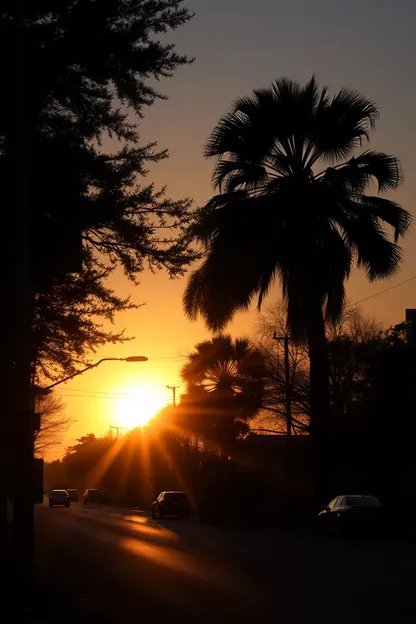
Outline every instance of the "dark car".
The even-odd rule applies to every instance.
[[[152,518],[154,519],[158,518],[161,519],[165,517],[175,517],[183,519],[189,519],[191,515],[191,506],[187,496],[184,492],[176,491],[165,491],[160,493],[156,500],[152,505]]]
[[[87,489],[84,494],[83,497],[83,504],[94,503],[99,503],[101,499],[101,493],[99,489]]]
[[[78,502],[79,500],[79,494],[77,490],[75,489],[66,489],[67,492],[71,501],[74,502]]]
[[[318,514],[318,522],[321,528],[328,530],[337,532],[366,529],[373,531],[381,528],[385,519],[383,508],[378,498],[374,496],[364,495],[345,495],[336,497]]]
[[[70,507],[70,498],[66,490],[52,490],[49,496],[49,507],[60,506]]]

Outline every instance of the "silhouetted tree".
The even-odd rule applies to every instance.
[[[326,328],[329,362],[330,422],[337,427],[340,420],[348,418],[348,414],[360,404],[360,395],[357,384],[364,379],[366,373],[361,353],[367,346],[384,342],[384,333],[381,325],[374,320],[365,316],[356,308],[347,304],[336,324],[327,323]],[[270,306],[260,315],[256,334],[258,347],[264,355],[268,372],[268,382],[266,386],[262,409],[255,422],[257,431],[265,430],[282,433],[286,431],[286,391],[284,361],[284,347],[282,342],[272,339],[275,331],[279,337],[287,333],[286,310],[283,304],[280,302]],[[310,410],[309,393],[309,360],[306,342],[289,340],[289,348],[290,394],[292,411],[293,429],[296,434],[309,432],[309,414]]]
[[[43,457],[47,451],[61,444],[63,435],[74,421],[65,412],[65,406],[61,399],[56,395],[52,393],[47,395],[38,395],[35,400],[35,410],[40,413],[41,421],[41,429],[35,433],[34,447],[35,455],[39,457]]]
[[[355,343],[354,354],[357,372],[352,378],[351,382],[354,401],[333,423],[334,445],[337,449],[332,458],[333,467],[338,470],[338,477],[349,480],[343,487],[354,487],[371,490],[397,505],[398,495],[405,509],[408,502],[411,506],[416,491],[414,449],[414,419],[416,367],[416,353],[413,345],[407,343],[404,328],[391,328],[364,342]]]
[[[185,310],[191,319],[202,315],[211,330],[222,329],[238,310],[247,308],[256,297],[259,307],[276,278],[280,281],[288,312],[288,327],[293,339],[307,338],[310,362],[310,405],[311,431],[314,436],[314,473],[318,497],[327,496],[317,488],[325,489],[326,447],[324,436],[329,420],[329,372],[324,318],[334,321],[340,316],[344,305],[346,281],[355,262],[365,269],[370,280],[388,277],[396,273],[400,264],[401,252],[396,240],[407,231],[410,220],[409,213],[393,201],[366,193],[374,181],[380,192],[396,189],[402,179],[397,158],[384,153],[367,150],[356,156],[354,151],[367,141],[378,117],[378,110],[375,104],[355,91],[344,88],[333,97],[312,78],[304,87],[288,79],[277,80],[270,88],[255,90],[252,96],[237,99],[227,114],[218,122],[205,149],[205,156],[216,159],[213,177],[214,185],[219,191],[200,212],[194,235],[205,247],[205,261],[190,277],[184,299]],[[388,238],[384,225],[391,226],[394,233],[394,242]]]
[[[98,437],[91,433],[78,439],[76,444],[68,448],[62,460],[49,463],[45,466],[45,483],[49,485],[58,483],[62,487],[75,487],[81,490],[90,487],[101,488],[103,501],[124,505],[149,505],[157,494],[163,489],[181,489],[193,496],[198,465],[202,454],[200,449],[188,436],[176,429],[174,414],[176,408],[168,408],[162,411],[152,424],[142,429],[136,429],[116,438],[110,435]]]
[[[385,335],[382,326],[372,319],[365,318],[358,310],[348,309],[335,327],[327,329],[328,337],[329,380],[331,407],[331,420],[332,426],[339,427],[340,423],[351,418],[352,413],[359,411],[362,415],[365,410],[360,388],[368,384],[367,373],[367,366],[363,357],[367,350],[384,343]],[[355,425],[357,433],[360,431],[359,421]]]
[[[266,309],[259,317],[256,330],[256,345],[264,357],[267,369],[267,382],[262,403],[262,408],[253,424],[252,429],[257,432],[286,433],[287,429],[286,395],[287,391],[285,373],[285,349],[283,341],[274,339],[274,333],[279,338],[288,336],[286,308],[282,302],[277,302]],[[309,362],[306,342],[302,341],[293,341],[289,339],[288,347],[289,355],[289,387],[291,406],[292,430],[294,434],[309,432]]]
[[[104,319],[112,324],[118,312],[139,307],[130,303],[129,299],[120,298],[105,284],[110,272],[104,268],[100,271],[88,266],[79,274],[73,274],[68,278],[55,278],[49,283],[47,288],[38,288],[34,296],[32,339],[33,380],[38,384],[43,380],[48,378],[52,380],[74,373],[79,364],[84,363],[86,358],[91,356],[99,347],[107,343],[120,343],[128,340],[123,331],[117,332],[109,331],[98,319]]]
[[[181,407],[185,420],[188,419],[188,428],[209,443],[230,446],[237,437],[247,434],[249,427],[248,423],[255,415],[261,407],[266,377],[266,369],[264,359],[260,351],[252,346],[248,339],[233,339],[228,335],[221,335],[197,345],[194,352],[189,354],[187,363],[182,367],[181,376],[187,383],[187,393],[181,399]]]
[[[99,345],[103,340],[117,340],[117,334],[106,333],[89,322],[97,312],[108,318],[109,305],[114,305],[114,311],[128,309],[130,303],[116,298],[104,281],[115,267],[120,266],[128,278],[134,281],[144,268],[164,269],[172,276],[181,275],[193,258],[186,229],[192,217],[191,201],[168,199],[164,188],[158,189],[144,180],[150,166],[167,157],[167,152],[158,150],[154,143],[141,144],[138,125],[145,108],[164,96],[154,86],[156,80],[172,76],[175,69],[189,63],[188,57],[177,53],[166,34],[184,24],[192,17],[181,0],[117,0],[107,3],[91,0],[68,1],[38,0],[26,2],[22,24],[24,75],[18,74],[13,61],[17,34],[17,4],[6,0],[1,4],[2,40],[1,53],[4,93],[0,106],[0,173],[4,182],[2,197],[4,207],[12,205],[15,179],[13,172],[16,154],[14,112],[17,81],[24,81],[24,104],[28,159],[28,194],[33,278],[36,292],[35,333],[40,342],[34,345],[35,360],[42,363],[42,374],[53,377],[59,368],[71,368],[84,358],[90,347]],[[82,265],[88,276],[79,279],[74,287],[67,272],[73,270],[72,257],[82,252]],[[56,342],[63,344],[66,338],[65,355],[57,362]],[[13,279],[5,273],[5,287],[13,293]],[[83,251],[77,249],[77,238],[81,230]],[[2,249],[6,266],[8,238]],[[11,339],[8,360],[13,361],[13,343]],[[13,315],[11,311],[6,323],[13,328]],[[53,316],[44,304],[46,299],[55,312]],[[56,308],[63,303],[67,306],[59,315]],[[8,228],[7,213],[4,209],[4,229]]]

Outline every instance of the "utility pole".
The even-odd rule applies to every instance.
[[[16,316],[13,336],[16,346],[13,376],[13,409],[14,415],[12,481],[11,485],[13,501],[13,541],[12,545],[13,569],[20,583],[20,590],[29,592],[31,587],[34,550],[34,426],[31,355],[32,291],[31,266],[29,244],[29,222],[28,173],[29,157],[27,113],[26,71],[25,4],[24,0],[16,0],[14,17],[15,25],[14,33],[15,89],[14,164],[15,201],[12,209],[14,213],[13,218],[11,235],[13,239],[13,270],[15,277],[15,287],[13,303]]]
[[[285,412],[287,427],[287,435],[291,437],[292,431],[291,404],[290,375],[289,354],[289,335],[281,336],[277,336],[277,332],[274,332],[273,339],[277,341],[283,342],[284,346],[284,358],[285,380]]]
[[[290,515],[292,500],[292,493],[291,489],[292,481],[292,435],[291,400],[290,378],[289,355],[289,337],[286,333],[284,336],[277,336],[277,332],[274,332],[273,339],[284,343],[284,348],[285,389],[285,408],[287,429],[286,460],[286,476],[287,498],[287,510]]]
[[[110,429],[112,429],[116,430],[116,437],[119,438],[119,432],[121,427],[118,426],[114,426],[110,425]]]
[[[172,390],[173,396],[173,405],[176,406],[176,389],[180,388],[180,386],[171,386],[167,385],[166,388]]]

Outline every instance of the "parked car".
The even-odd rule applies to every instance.
[[[79,494],[77,490],[75,489],[66,489],[67,492],[71,501],[74,502],[78,502],[79,500]]]
[[[60,506],[70,507],[70,498],[66,490],[52,490],[49,495],[49,507]]]
[[[373,531],[382,527],[385,519],[383,508],[378,498],[374,496],[364,495],[344,495],[336,497],[325,507],[321,511],[318,516],[318,522],[321,528],[331,531],[341,532],[367,528]]]
[[[84,494],[83,497],[83,504],[94,503],[99,503],[101,499],[101,493],[99,489],[87,489]]]
[[[178,491],[165,491],[160,493],[156,500],[153,502],[151,510],[153,520],[157,518],[161,519],[165,517],[175,517],[183,519],[190,519],[192,511],[188,497],[184,492]]]

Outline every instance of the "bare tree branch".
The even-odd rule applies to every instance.
[[[44,457],[45,453],[61,443],[63,435],[75,421],[65,413],[66,406],[59,397],[53,394],[44,396],[38,395],[35,400],[35,410],[41,414],[41,427],[39,431],[35,433],[34,445],[35,455],[38,457]]]

